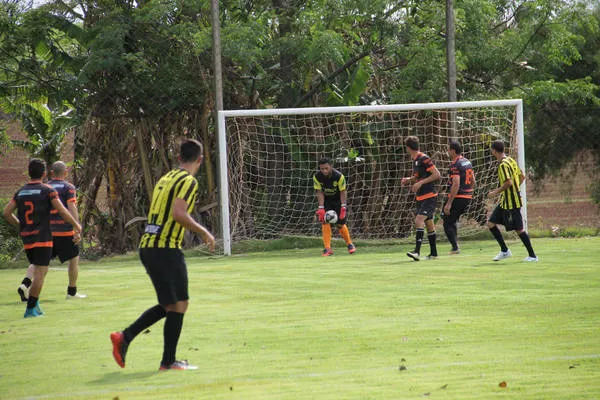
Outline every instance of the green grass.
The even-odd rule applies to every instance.
[[[25,270],[0,270],[0,399],[162,399],[533,399],[600,399],[600,238],[536,239],[533,243],[542,261],[523,264],[524,248],[518,241],[509,241],[514,257],[496,264],[490,260],[499,251],[494,241],[464,242],[462,255],[415,263],[402,254],[411,246],[361,248],[351,257],[339,246],[334,257],[322,259],[318,248],[210,258],[188,257],[191,303],[185,319],[178,355],[201,367],[196,371],[157,372],[162,352],[162,321],[131,343],[126,369],[119,369],[112,359],[109,332],[122,329],[155,302],[154,291],[136,257],[108,258],[81,266],[80,287],[90,298],[72,303],[63,299],[67,278],[65,269],[51,270],[40,301],[47,316],[23,320],[24,305],[17,302],[16,288]]]

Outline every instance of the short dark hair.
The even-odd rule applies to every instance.
[[[180,154],[181,162],[185,162],[184,163],[196,161],[203,153],[203,147],[201,143],[197,140],[193,139],[185,139],[181,142],[180,149]]]
[[[448,145],[450,149],[454,150],[456,154],[462,154],[462,147],[460,143],[456,140],[450,140]]]
[[[331,159],[328,157],[322,157],[319,161],[319,165],[322,165],[327,164],[331,165],[332,163]]]
[[[501,140],[496,140],[492,142],[491,147],[494,150],[500,153],[504,153],[505,149],[505,146],[503,141]]]
[[[415,136],[408,136],[404,141],[405,146],[406,146],[413,150],[419,150],[419,139]]]
[[[46,165],[44,160],[38,158],[34,158],[29,161],[28,170],[29,175],[31,179],[40,179],[43,177],[46,170]]]

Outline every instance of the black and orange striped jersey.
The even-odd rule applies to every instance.
[[[511,179],[512,183],[506,190],[501,193],[500,202],[500,207],[508,210],[522,207],[522,201],[520,193],[521,177],[522,173],[516,161],[512,158],[507,156],[508,157],[503,158],[498,167],[498,174],[500,186],[504,184],[506,180]]]
[[[336,169],[332,169],[332,172],[330,176],[326,176],[319,170],[313,174],[313,186],[315,190],[323,191],[326,201],[340,203],[340,192],[347,189],[346,179],[342,173]]]
[[[50,226],[50,214],[53,209],[52,203],[52,199],[57,198],[58,194],[56,190],[50,186],[37,181],[33,181],[20,188],[14,195],[12,200],[16,205],[17,211],[17,215],[20,225],[20,235],[26,250],[38,247],[53,247],[52,233]]]
[[[413,160],[413,175],[416,179],[417,182],[431,176],[432,172],[435,167],[431,159],[426,153],[418,152]],[[416,199],[419,201],[437,196],[435,189],[434,182],[430,182],[422,185],[416,194]]]
[[[51,186],[56,190],[63,205],[68,209],[68,203],[77,201],[76,194],[76,188],[70,183],[64,180],[54,179],[47,182],[47,184]],[[53,236],[73,236],[74,234],[73,226],[65,221],[55,208],[51,212],[51,218],[50,223]]]
[[[183,199],[188,205],[187,212],[191,214],[193,210],[198,194],[198,181],[184,169],[176,169],[167,173],[159,180],[154,189],[151,203],[147,219],[147,224],[139,245],[140,248],[181,248],[184,232],[184,228],[177,222],[173,219],[172,212],[174,201],[178,198]]]
[[[458,194],[454,197],[459,198],[472,198],[473,189],[475,180],[474,170],[470,161],[461,155],[458,155],[452,162],[449,168],[449,182],[448,191],[452,186],[454,176],[459,176],[460,180]]]

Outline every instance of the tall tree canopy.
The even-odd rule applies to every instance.
[[[21,119],[30,139],[29,150],[52,161],[59,155],[57,146],[67,129],[75,129],[77,144],[77,183],[84,194],[83,223],[102,228],[93,231],[110,251],[123,251],[134,245],[137,234],[125,231],[125,222],[145,212],[153,182],[176,162],[173,148],[179,136],[200,137],[206,144],[207,169],[201,172],[205,224],[215,224],[216,181],[211,47],[210,4],[207,0],[50,0],[35,9],[32,2],[5,0],[0,4],[0,107]],[[221,3],[225,108],[298,107],[444,101],[446,97],[444,1],[437,0],[361,0],[349,2],[334,0],[258,0]],[[523,97],[525,102],[528,161],[537,178],[557,170],[582,150],[590,150],[599,165],[599,138],[593,132],[600,122],[600,5],[594,1],[524,0],[457,0],[455,6],[457,32],[456,43],[459,100]],[[110,206],[107,212],[96,206],[96,197],[102,185],[107,187]]]

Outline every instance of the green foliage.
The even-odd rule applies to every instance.
[[[16,256],[19,254],[22,248],[22,242],[14,227],[7,222],[3,217],[0,217],[0,264],[4,264],[10,262]],[[0,211],[3,211],[10,199],[0,199]]]

